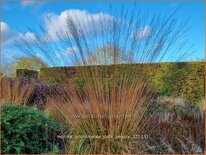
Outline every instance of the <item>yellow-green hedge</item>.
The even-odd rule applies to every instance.
[[[171,96],[176,97],[180,97],[188,99],[193,102],[199,102],[204,96],[204,62],[187,62],[171,63],[167,62],[165,63],[141,64],[118,65],[118,71],[124,72],[129,74],[135,72],[137,79],[138,81],[138,75],[142,76],[143,72],[146,73],[146,78],[151,86],[154,88],[159,95]],[[67,78],[75,77],[75,81],[77,82],[79,86],[82,86],[81,82],[83,82],[81,77],[81,73],[77,71],[79,68],[69,67],[60,67],[56,68],[44,68],[40,70],[40,78],[45,80],[51,84],[56,84],[62,82],[62,79]],[[114,70],[113,66],[102,67],[102,66],[95,67],[99,70],[99,75],[104,78],[110,78]],[[92,69],[87,67],[83,67],[86,69]],[[129,72],[128,70],[129,67]]]

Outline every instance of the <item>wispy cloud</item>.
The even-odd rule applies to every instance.
[[[151,27],[147,25],[148,26],[145,26],[141,28],[138,29],[134,34],[137,40],[138,39],[142,39],[146,38],[150,36],[152,32]]]
[[[41,8],[45,3],[46,2],[36,1],[28,0],[26,1],[22,1],[21,3],[22,7],[26,7],[35,8],[33,9]]]
[[[64,57],[69,55],[73,53],[78,51],[78,50],[77,46],[73,46],[75,47],[68,47],[65,51],[61,52],[59,52],[55,55],[59,58]]]

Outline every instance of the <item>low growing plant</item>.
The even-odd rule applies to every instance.
[[[47,117],[41,112],[36,109],[32,108],[24,107],[16,105],[7,104],[3,104],[2,107],[2,114],[1,119],[2,123],[1,127],[2,152],[0,153],[7,154],[37,154],[44,153],[53,152],[57,153],[58,148],[57,137],[58,133],[59,135],[59,124]]]

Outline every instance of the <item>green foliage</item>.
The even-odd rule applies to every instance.
[[[57,135],[60,126],[49,118],[45,116],[40,112],[35,109],[30,108],[26,107],[16,106],[8,104],[4,104],[3,106],[2,104],[2,120],[1,118],[2,124],[2,153],[7,154],[21,154],[25,153],[30,154],[36,154],[52,152],[57,152],[57,146],[56,133]]]
[[[159,64],[153,64],[147,65],[146,71],[147,73],[147,78],[150,84],[155,88],[156,92],[158,92],[159,95],[165,95],[169,93],[169,91],[167,85],[167,81],[165,79],[169,74],[168,75],[169,69],[169,67],[171,63],[163,63]]]
[[[53,145],[52,148],[52,150],[47,154],[58,154],[60,151],[57,145]]]
[[[191,101],[191,103],[196,103],[200,101],[204,98],[204,62],[184,62],[180,63],[163,63],[159,65],[155,66],[159,68],[154,69],[154,68],[149,71],[148,71],[151,83],[152,84],[154,85],[157,91],[160,95],[162,95],[174,97],[179,97],[187,99]]]

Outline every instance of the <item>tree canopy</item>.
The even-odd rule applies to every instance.
[[[25,69],[38,71],[41,69],[39,68],[47,67],[46,63],[43,62],[40,58],[33,56],[29,57],[21,57],[16,60],[13,62],[9,64],[9,76],[11,77],[15,77],[16,75],[16,70],[19,69]]]

